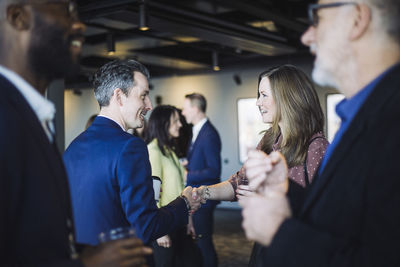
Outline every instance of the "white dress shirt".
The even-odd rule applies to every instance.
[[[206,122],[207,122],[208,118],[203,118],[203,119],[198,122],[198,123],[193,126],[192,131],[192,143],[193,145],[201,129]]]
[[[49,140],[51,144],[53,141],[54,126],[53,121],[56,110],[54,104],[45,98],[26,81],[20,76],[16,73],[0,65],[0,73],[12,83],[19,91],[28,103],[35,113],[41,124]]]

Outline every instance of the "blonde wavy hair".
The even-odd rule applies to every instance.
[[[276,113],[271,128],[266,131],[261,142],[261,150],[267,153],[272,152],[272,147],[282,133],[283,138],[280,146],[281,152],[285,157],[289,167],[296,166],[302,164],[305,160],[310,140],[314,134],[323,131],[324,121],[324,117],[318,97],[313,84],[305,73],[295,66],[289,65],[282,65],[284,66],[274,67],[264,72],[259,75],[259,85],[263,78],[268,78],[270,83],[272,94],[276,107]],[[258,90],[257,91],[258,98],[260,96]],[[282,124],[282,129],[278,124]]]

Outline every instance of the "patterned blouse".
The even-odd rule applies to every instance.
[[[307,154],[307,158],[306,162],[308,178],[310,184],[320,164],[321,163],[327,147],[329,144],[328,140],[325,138],[322,132],[320,132],[313,135],[311,139],[312,141],[309,146]],[[288,175],[290,179],[303,187],[306,187],[305,175],[304,164],[300,164],[289,169]],[[245,180],[246,180],[244,166],[238,172],[230,177],[228,181],[230,182],[235,192],[236,191],[238,182]],[[280,136],[277,142],[272,147],[274,151],[279,151],[282,140],[282,136]],[[261,149],[261,140],[260,142],[256,149]]]

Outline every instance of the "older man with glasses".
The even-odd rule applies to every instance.
[[[326,154],[300,213],[294,217],[284,192],[275,190],[271,185],[277,181],[285,182],[287,173],[283,158],[279,154],[267,155],[260,152],[252,152],[245,166],[250,185],[259,192],[256,196],[239,199],[243,209],[243,226],[249,239],[257,241],[268,247],[264,254],[262,266],[353,266],[400,266],[399,242],[400,238],[400,214],[397,209],[400,205],[400,182],[398,168],[400,161],[400,104],[400,0],[366,0],[337,2],[322,0],[317,4],[310,5],[309,10],[311,25],[302,37],[302,42],[307,45],[315,56],[313,79],[320,85],[335,87],[347,97],[335,108],[342,121],[341,126]]]

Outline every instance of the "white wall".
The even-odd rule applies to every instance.
[[[65,130],[65,148],[68,147],[75,137],[85,130],[86,123],[90,116],[94,114],[98,114],[99,110],[98,103],[94,97],[93,90],[82,90],[80,95],[75,94],[72,90],[66,90],[64,94],[64,108]]]
[[[248,68],[236,71],[224,71],[201,75],[180,76],[164,78],[160,78],[151,80],[153,87],[150,94],[154,105],[155,96],[162,96],[162,104],[170,104],[181,108],[183,104],[184,95],[195,92],[203,94],[207,98],[208,104],[207,111],[207,115],[219,132],[222,140],[222,174],[221,179],[224,180],[240,169],[238,141],[237,100],[240,98],[256,97],[258,74],[272,66],[265,63],[264,68]],[[91,115],[98,112],[98,107],[93,96],[92,90],[84,90],[81,96],[74,95],[71,91],[66,91],[65,96],[65,110],[66,146],[70,143],[74,137],[83,130],[87,120]],[[327,93],[335,91],[324,88],[317,88],[318,92],[324,111],[326,106],[325,99]],[[300,67],[309,74],[311,69],[311,62],[290,62]],[[238,74],[242,81],[241,85],[237,85],[233,79],[233,74]],[[236,203],[225,202],[220,205],[222,207],[238,207]],[[275,61],[273,65],[277,65]]]

